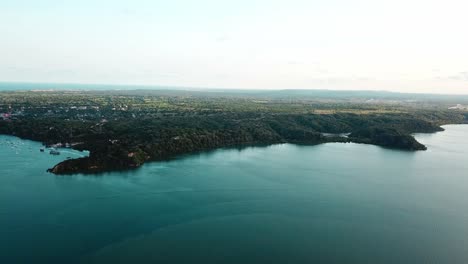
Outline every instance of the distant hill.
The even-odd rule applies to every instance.
[[[408,93],[391,92],[387,91],[355,90],[337,90],[315,89],[295,89],[273,90],[247,89],[218,89],[190,87],[131,85],[84,84],[61,83],[22,83],[0,82],[0,91],[29,91],[60,90],[71,91],[76,90],[85,91],[83,90],[105,92],[117,91],[124,94],[133,94],[166,95],[176,96],[181,95],[202,96],[215,97],[219,96],[228,97],[257,97],[275,99],[320,99],[349,100],[353,99],[368,100],[429,101],[460,103],[468,103],[468,95],[440,94]]]

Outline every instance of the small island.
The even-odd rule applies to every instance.
[[[219,148],[282,143],[313,144],[332,142],[351,142],[377,145],[382,147],[410,151],[425,150],[426,146],[416,141],[412,134],[442,131],[441,125],[453,123],[467,123],[468,112],[460,109],[449,109],[449,105],[453,104],[452,100],[435,101],[431,99],[409,100],[400,94],[386,95],[377,101],[368,98],[377,94],[363,95],[363,92],[345,96],[336,92],[310,91],[306,92],[288,91],[243,92],[239,91],[221,92],[215,91],[149,90],[134,90],[130,91],[30,91],[0,92],[0,133],[39,141],[47,145],[69,146],[77,150],[89,150],[90,156],[66,160],[49,169],[51,173],[61,175],[81,173],[88,174],[110,171],[134,169],[149,161],[167,160],[181,155]]]

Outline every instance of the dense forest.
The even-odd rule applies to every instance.
[[[410,151],[427,149],[415,140],[411,133],[442,131],[441,125],[451,123],[467,123],[468,113],[464,108],[448,109],[458,103],[455,98],[438,101],[433,98],[412,99],[399,98],[372,98],[361,95],[357,97],[339,97],[333,92],[333,98],[308,96],[301,96],[273,93],[238,93],[182,91],[151,91],[34,91],[0,92],[0,133],[40,141],[47,145],[68,145],[79,150],[90,150],[89,157],[67,160],[50,169],[55,174],[90,173],[137,168],[147,161],[169,159],[179,155],[222,147],[280,143],[318,144],[328,142],[350,142],[371,144]]]

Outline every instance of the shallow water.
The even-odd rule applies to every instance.
[[[0,135],[0,263],[231,263],[468,263],[468,214],[466,203],[468,197],[468,125],[450,125],[445,132],[417,135],[417,139],[428,146],[428,151],[418,152],[395,151],[369,145],[332,143],[315,146],[300,146],[287,144],[239,149],[225,149],[184,157],[173,161],[150,163],[135,171],[103,174],[99,176],[56,176],[44,172],[67,155],[55,156],[39,152],[40,143]],[[6,140],[19,142],[15,150],[5,144]]]

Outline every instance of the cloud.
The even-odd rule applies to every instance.
[[[215,38],[216,42],[225,42],[230,40],[229,36],[221,35],[223,36],[219,36]]]
[[[458,81],[468,81],[468,71],[463,71],[465,72],[459,72],[458,74],[454,75],[448,77],[448,79]]]
[[[436,76],[435,79],[444,81],[442,80],[457,81],[468,81],[468,71],[464,71],[453,75],[447,76]]]

